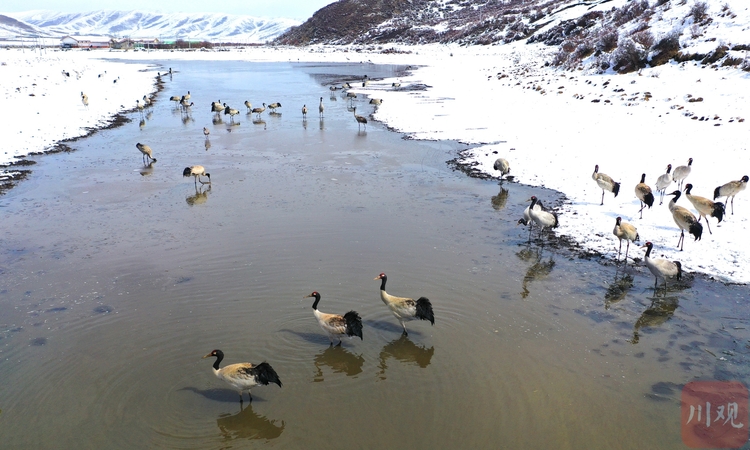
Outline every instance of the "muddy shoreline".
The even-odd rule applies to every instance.
[[[551,232],[546,232],[543,242],[539,237],[532,238],[532,242],[546,246],[562,256],[569,258],[583,259],[597,262],[604,267],[615,267],[620,264],[612,260],[605,254],[597,250],[586,248],[570,236],[562,235]],[[459,156],[446,162],[453,170],[461,172],[469,177],[484,180],[498,180],[500,186],[506,183],[511,184],[520,182],[512,180],[502,180],[498,177],[492,176],[477,169],[478,162],[474,161],[468,161],[464,153],[472,149],[468,148],[460,152]],[[680,281],[670,281],[670,286],[680,290],[692,287],[694,280],[698,278],[708,282],[718,282],[725,286],[747,286],[743,283],[720,280],[708,274],[696,271],[697,272],[684,272]],[[642,263],[643,257],[632,257],[631,271],[651,278],[651,275]],[[556,191],[557,197],[551,209],[558,211],[564,204],[570,202],[564,193]]]

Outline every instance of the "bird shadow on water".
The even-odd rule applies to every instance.
[[[525,248],[516,253],[521,260],[532,263],[527,269],[522,282],[522,291],[520,294],[523,299],[527,298],[530,293],[529,288],[530,284],[534,281],[546,278],[552,271],[556,263],[553,258],[554,253],[550,252],[549,259],[543,261],[543,249],[536,247],[532,248],[528,244]]]
[[[240,412],[236,414],[222,414],[217,420],[217,425],[225,441],[229,441],[239,439],[262,439],[271,440],[277,438],[283,433],[285,426],[285,421],[277,419],[271,420],[254,412],[251,404],[243,408],[240,404]]]
[[[230,389],[220,388],[213,388],[204,390],[193,387],[185,387],[178,390],[181,391],[188,391],[193,392],[213,401],[225,403],[239,403],[239,398],[238,391]],[[265,402],[266,400],[257,396],[256,394],[252,394],[252,402]]]
[[[403,363],[412,363],[421,368],[425,368],[429,365],[434,354],[434,347],[427,348],[423,346],[415,344],[406,335],[402,335],[398,338],[390,342],[383,347],[380,353],[378,367],[380,369],[377,375],[380,380],[385,380],[388,367],[388,360],[391,358]]]
[[[318,382],[324,381],[323,368],[328,367],[335,373],[343,373],[347,376],[355,376],[362,373],[365,360],[361,355],[356,355],[341,346],[330,346],[316,355],[314,359],[314,364],[316,368],[316,372],[313,381]]]
[[[302,339],[303,340],[314,344],[330,346],[331,342],[326,336],[326,335],[321,333],[317,333],[299,332],[294,330],[288,329],[282,329],[278,331],[292,334]],[[344,342],[348,339],[342,339],[342,346]]]

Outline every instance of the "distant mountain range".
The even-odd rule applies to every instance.
[[[83,35],[104,35],[117,37],[144,38],[204,40],[216,42],[263,43],[272,40],[291,27],[299,25],[299,21],[285,18],[269,19],[217,13],[165,13],[134,11],[117,11],[102,10],[83,13],[63,13],[51,11],[30,11],[0,15],[0,37],[8,38],[19,36],[39,36],[52,37],[72,34]]]

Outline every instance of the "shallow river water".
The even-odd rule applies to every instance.
[[[446,164],[465,146],[451,142],[410,141],[372,121],[359,131],[346,98],[329,92],[327,83],[394,76],[405,68],[386,66],[191,62],[177,65],[151,113],[129,115],[134,121],[69,144],[77,151],[38,157],[31,176],[0,199],[0,432],[3,448],[235,448],[273,446],[281,448],[683,448],[680,432],[680,389],[693,380],[748,380],[748,290],[690,276],[681,286],[654,294],[652,277],[640,262],[623,269],[554,246],[549,237],[529,243],[526,230],[515,225],[532,194],[553,205],[560,195],[537,188],[470,178]],[[200,358],[217,347],[227,354],[224,363],[268,361],[284,384],[253,388],[253,401],[240,406],[237,393],[211,373],[212,360]],[[364,340],[348,340],[333,348],[312,315],[310,292],[321,292],[320,311],[341,313],[354,309],[364,318]],[[387,273],[389,293],[431,299],[436,323],[408,322],[408,338],[379,298],[379,272]],[[283,103],[276,116],[265,112],[260,122],[246,112],[242,101]],[[195,187],[193,179],[181,177],[184,166],[202,164],[211,175],[212,185]],[[220,99],[241,111],[234,119],[210,114],[210,102]],[[186,116],[167,99],[189,91],[196,106]],[[145,168],[135,143],[150,144],[158,161]],[[374,107],[361,97],[353,101],[358,113],[367,117]],[[323,96],[325,117],[319,118],[317,106]],[[303,103],[311,110],[304,121],[300,113]]]

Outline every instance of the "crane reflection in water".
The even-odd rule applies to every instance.
[[[645,328],[651,328],[660,326],[669,320],[673,315],[679,304],[678,296],[666,296],[666,294],[662,297],[652,297],[650,306],[643,311],[635,323],[633,330],[633,338],[629,341],[633,344],[637,344],[640,338],[641,330]]]
[[[539,247],[532,248],[528,246],[516,254],[520,259],[527,262],[531,261],[532,263],[528,268],[522,282],[522,291],[520,294],[523,299],[527,298],[530,292],[528,288],[533,281],[544,279],[551,273],[555,265],[552,252],[546,261],[542,259],[543,252]]]
[[[343,373],[347,376],[355,376],[362,373],[365,360],[361,355],[355,355],[342,346],[330,346],[316,355],[314,359],[314,363],[316,371],[313,381],[318,382],[324,381],[324,375],[323,370],[326,366],[331,369],[333,373]]]
[[[427,348],[416,344],[409,339],[408,336],[402,334],[399,338],[392,341],[385,345],[380,352],[378,368],[380,369],[377,375],[380,380],[385,380],[388,367],[388,360],[392,358],[403,363],[413,363],[421,368],[425,368],[429,365],[434,354],[434,347]]]
[[[236,414],[222,414],[217,420],[217,425],[222,435],[224,442],[229,441],[243,439],[260,439],[271,440],[279,437],[285,429],[285,421],[276,419],[271,420],[254,412],[251,403],[246,407],[240,406],[240,412]]]
[[[496,195],[491,197],[491,204],[493,209],[498,211],[503,209],[506,205],[509,193],[508,189],[501,187],[499,193]]]
[[[204,204],[207,200],[208,195],[211,190],[211,185],[203,185],[199,187],[195,185],[195,193],[186,197],[186,203],[191,206],[199,205]]]

